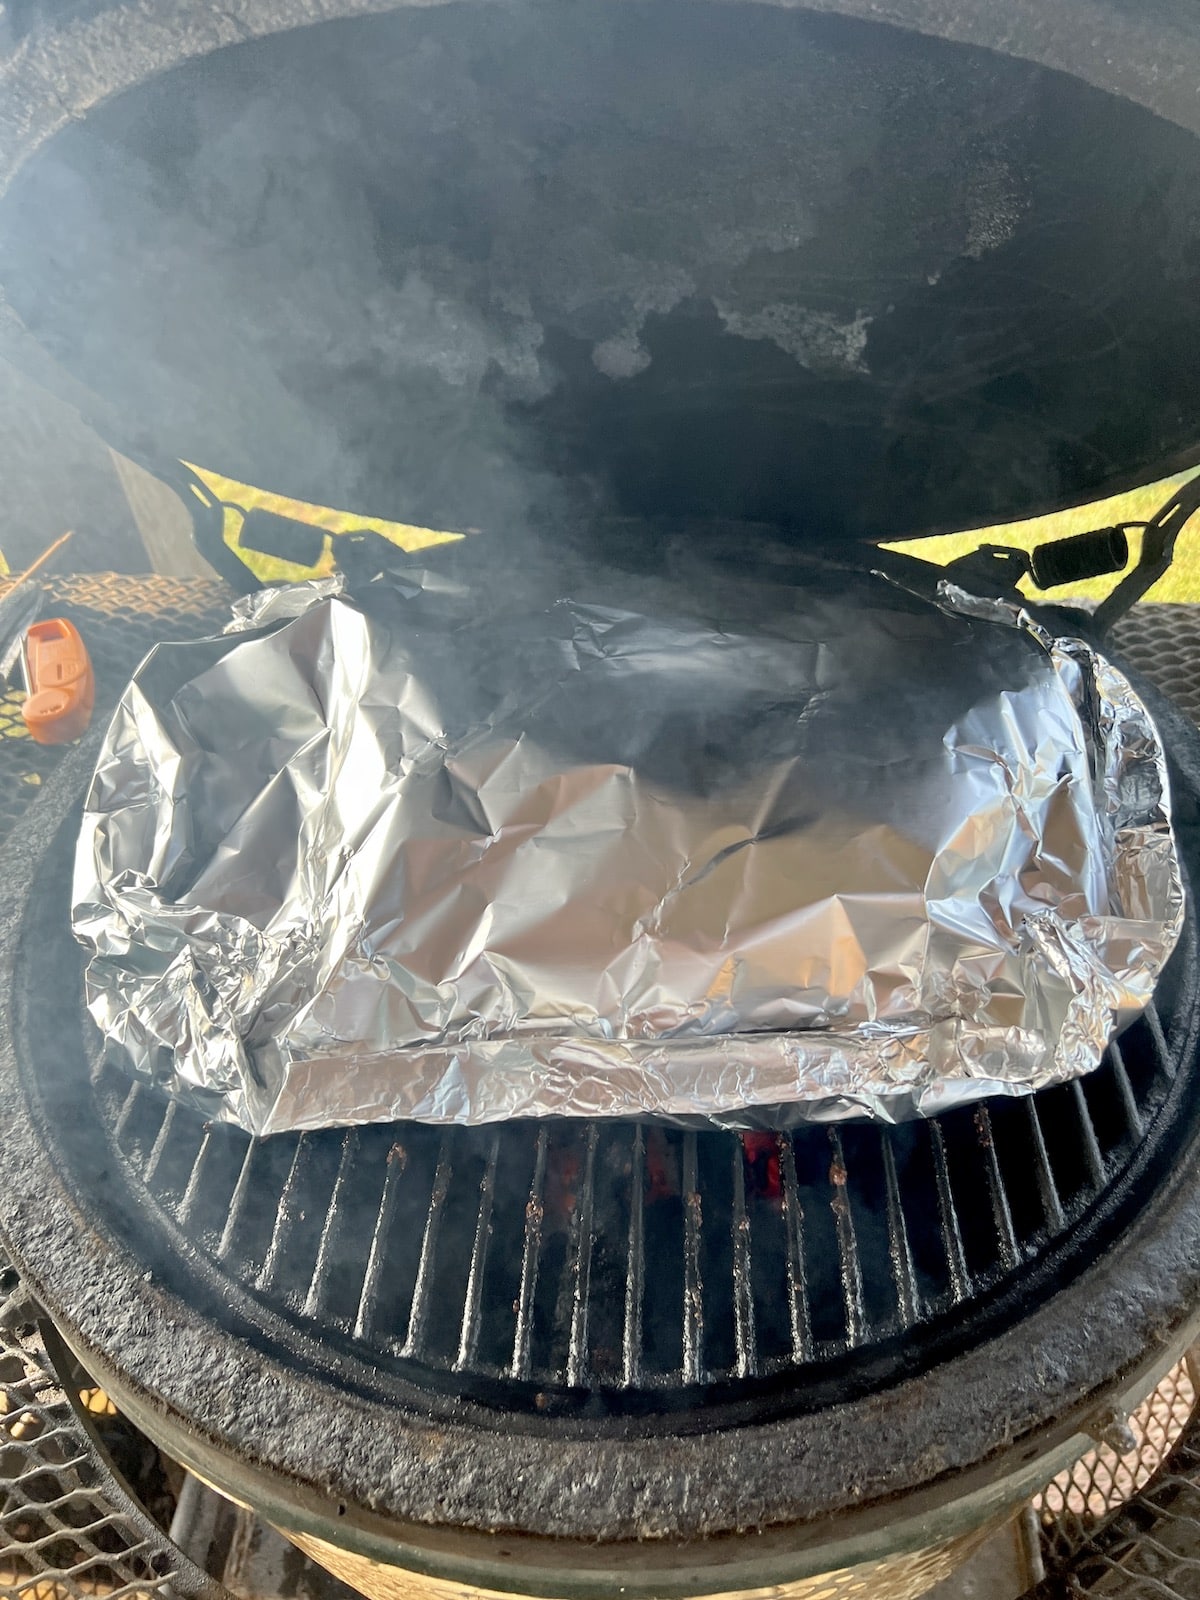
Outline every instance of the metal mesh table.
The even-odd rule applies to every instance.
[[[172,1544],[129,1488],[100,1437],[83,1420],[89,1402],[101,1419],[111,1411],[100,1392],[77,1386],[73,1402],[67,1388],[69,1363],[61,1350],[51,1356],[34,1308],[24,1299],[17,1276],[0,1255],[0,1595],[32,1600],[147,1600],[151,1596],[187,1595],[217,1600],[226,1593]]]

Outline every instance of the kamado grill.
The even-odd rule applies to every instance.
[[[756,562],[765,539],[870,567],[876,542],[1032,513],[1123,488],[1195,462],[1200,344],[1200,26],[1189,4],[1047,1],[1035,13],[978,4],[632,5],[551,8],[102,4],[13,8],[0,73],[0,266],[8,357],[191,502],[199,547],[228,577],[305,575],[304,527],[230,517],[230,500],[182,460],[309,499],[501,538],[524,522],[655,570],[669,541]],[[890,1127],[850,1122],[752,1134],[561,1118],[446,1130],[406,1123],[248,1139],[100,1062],[69,924],[71,858],[99,731],[39,775],[39,797],[7,836],[0,944],[0,1235],[25,1286],[86,1372],[164,1453],[371,1593],[569,1595],[922,1594],[1094,1440],[1120,1440],[1126,1416],[1191,1344],[1200,1320],[1200,961],[1193,904],[1154,1003],[1083,1081]],[[1112,655],[1145,666],[1139,619],[1118,618],[1163,570],[1197,499],[1169,488],[1114,601],[1074,630],[1116,626]],[[1177,839],[1188,872],[1200,869],[1200,737],[1182,712],[1147,690],[1170,754]],[[1038,580],[1070,584],[1124,564],[1125,528],[1038,549]],[[110,708],[144,641],[95,615],[99,704]],[[1001,552],[959,566],[964,586],[1002,592],[1024,559]],[[224,620],[211,592],[181,634]]]

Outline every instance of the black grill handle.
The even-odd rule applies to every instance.
[[[1030,573],[1039,588],[1050,589],[1122,571],[1129,561],[1129,539],[1124,525],[1093,530],[1038,546],[1030,554]]]

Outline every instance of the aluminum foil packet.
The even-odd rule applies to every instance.
[[[1094,1069],[1115,1029],[1144,1007],[1178,936],[1184,903],[1162,749],[1150,715],[1122,673],[1081,639],[1052,637],[1024,612],[942,588],[936,605],[867,575],[810,573],[801,583],[726,570],[722,581],[475,568],[460,558],[346,595],[335,581],[256,595],[223,638],[158,647],[135,674],[106,733],[77,844],[73,926],[88,951],[87,1003],[100,1028],[139,1073],[251,1134],[402,1118],[457,1124],[536,1115],[637,1116],[755,1128],[864,1116],[892,1121],[994,1094],[1024,1094]]]

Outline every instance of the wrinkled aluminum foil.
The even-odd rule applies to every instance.
[[[1026,1093],[1095,1068],[1114,1029],[1144,1006],[1179,933],[1184,903],[1162,752],[1151,717],[1123,675],[1079,638],[1051,638],[1023,612],[943,586],[937,606],[868,576],[813,574],[801,585],[727,572],[721,584],[533,571],[464,573],[448,563],[346,596],[334,581],[253,596],[224,638],[156,649],[140,667],[109,727],[87,802],[76,860],[74,931],[91,952],[86,993],[94,1020],[141,1074],[253,1134],[397,1118],[473,1124],[517,1116],[634,1114],[752,1128],[865,1115],[892,1121],[990,1095]]]

